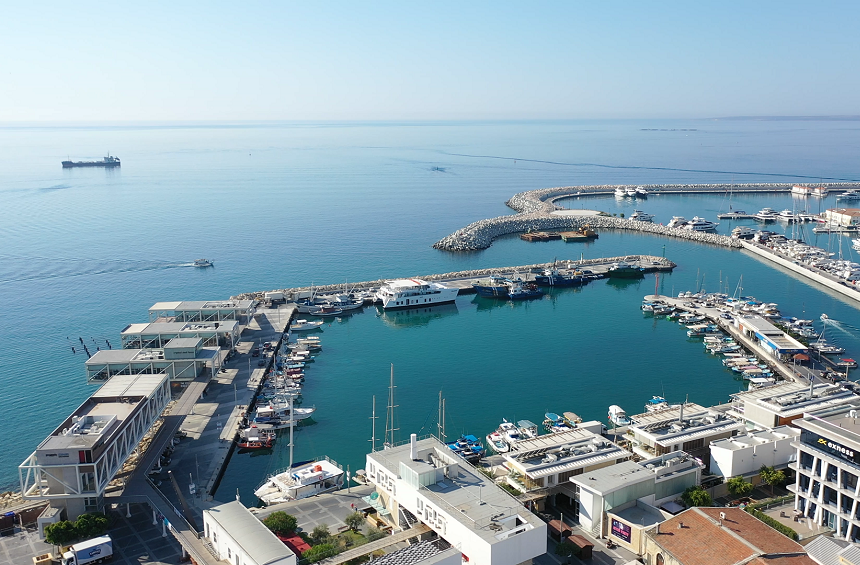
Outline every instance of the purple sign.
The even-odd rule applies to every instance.
[[[614,536],[627,543],[630,543],[631,539],[631,528],[630,526],[612,518],[611,523],[611,532]]]

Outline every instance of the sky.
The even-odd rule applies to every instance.
[[[715,2],[577,1],[555,2],[207,2],[188,0],[180,2],[6,2],[0,13],[0,122],[51,122],[287,120],[691,118],[775,115],[860,115],[860,43],[856,37],[860,2]]]

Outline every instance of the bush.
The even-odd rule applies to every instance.
[[[335,546],[329,543],[322,543],[309,549],[302,554],[303,559],[306,559],[309,563],[314,563],[328,557],[335,556],[338,552]]]
[[[726,484],[729,492],[734,495],[739,496],[746,495],[754,489],[754,485],[752,483],[745,481],[743,477],[738,476],[729,479]]]
[[[760,511],[746,506],[745,511],[766,524],[772,528],[793,540],[798,541],[799,537],[796,531],[774,519]]]
[[[686,489],[682,495],[681,498],[687,507],[692,507],[696,506],[701,507],[708,507],[713,506],[713,501],[708,492],[701,488],[701,486],[693,486]]]
[[[759,471],[759,474],[763,482],[767,484],[771,487],[771,494],[774,495],[774,487],[779,486],[786,481],[786,474],[781,470],[776,470],[772,467],[766,466],[762,466]]]
[[[328,525],[326,524],[320,524],[313,529],[310,535],[311,539],[317,544],[325,544],[331,537]]]
[[[378,528],[374,527],[370,527],[366,535],[368,542],[374,541],[382,538],[386,535],[383,531]]]
[[[353,531],[358,531],[364,523],[364,515],[360,512],[353,512],[347,516],[344,520],[345,523],[348,528]]]
[[[91,513],[93,514],[83,514],[78,517],[74,524],[77,534],[80,539],[89,539],[103,535],[107,531],[109,524],[108,518],[102,514]]]
[[[267,517],[262,521],[273,533],[283,535],[291,534],[297,529],[297,518],[282,511],[276,511]]]
[[[52,545],[59,546],[67,545],[73,543],[78,537],[77,531],[73,522],[69,521],[61,521],[56,523],[47,525],[44,530],[47,542]]]

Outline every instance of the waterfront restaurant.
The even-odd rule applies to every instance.
[[[743,423],[729,418],[723,413],[692,403],[686,404],[630,417],[633,422],[628,428],[632,448],[635,454],[648,459],[675,451],[684,451],[699,459],[706,464],[710,461],[710,443],[716,440],[732,437],[745,427]]]
[[[167,374],[119,375],[101,387],[52,432],[18,468],[21,491],[25,500],[47,500],[52,507],[66,511],[64,519],[74,520],[82,513],[104,511],[104,491],[146,433],[159,417],[171,398]],[[60,512],[55,515],[60,520]]]
[[[247,325],[254,312],[254,300],[224,300],[220,301],[190,301],[158,302],[149,309],[150,322],[160,321],[165,322],[211,322],[229,320],[237,320],[242,326]]]
[[[727,414],[745,422],[748,428],[760,427],[769,429],[789,424],[808,413],[813,413],[860,401],[860,398],[851,389],[835,384],[822,383],[811,385],[794,382],[788,382],[781,384],[754,390],[735,393],[731,395],[731,408]]]
[[[811,519],[814,523],[834,530],[833,537],[856,543],[860,538],[860,458],[860,413],[852,409],[844,412],[821,417],[811,415],[794,421],[794,425],[801,429],[799,440],[793,444],[797,451],[797,460],[790,467],[796,471],[795,484],[787,486],[789,490],[795,493],[795,509],[798,513]]]
[[[219,347],[229,350],[233,349],[238,342],[240,332],[239,323],[233,319],[217,322],[163,322],[130,324],[121,331],[121,343],[123,349],[140,349],[163,348],[171,340],[178,337],[187,338],[200,337],[203,341],[203,347]]]
[[[577,428],[567,431],[544,435],[516,442],[517,451],[504,454],[504,465],[508,472],[506,480],[511,487],[523,493],[529,493],[532,500],[541,501],[560,492],[572,499],[574,494],[570,491],[569,479],[574,476],[624,461],[630,458],[631,454],[606,438],[586,429]]]
[[[687,488],[700,484],[703,465],[693,457],[681,451],[677,451],[658,457],[637,462],[627,461],[569,478],[576,490],[579,523],[584,530],[592,532],[599,537],[607,536],[636,554],[643,554],[642,530],[671,517],[671,513],[659,506],[675,501]]]
[[[190,382],[205,371],[215,374],[220,367],[220,349],[216,347],[202,347],[202,338],[173,338],[161,349],[120,349],[99,351],[85,362],[88,383],[104,382],[115,375],[122,375],[146,373],[151,374],[167,374],[171,382]]]
[[[753,341],[768,355],[774,359],[785,362],[790,362],[792,357],[797,354],[808,354],[808,348],[760,316],[737,316],[734,320],[736,327],[747,337]]]
[[[472,565],[516,565],[525,563],[546,552],[547,527],[545,522],[531,512],[492,480],[452,453],[446,445],[433,437],[420,440],[413,434],[410,443],[371,453],[366,456],[366,475],[370,485],[375,486],[375,494],[364,498],[376,508],[383,508],[386,512],[377,512],[378,517],[389,522],[395,530],[404,530],[422,523],[462,554],[462,562]]]

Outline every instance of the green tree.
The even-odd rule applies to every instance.
[[[282,511],[276,511],[271,514],[262,521],[274,534],[285,535],[295,532],[297,525],[297,518]]]
[[[322,543],[309,549],[302,554],[302,557],[312,563],[319,561],[325,558],[333,556],[337,554],[337,549],[333,544],[327,543]]]
[[[324,544],[330,539],[331,535],[327,524],[320,524],[313,529],[310,535],[315,544]]]
[[[691,486],[685,490],[681,497],[683,501],[688,507],[692,507],[696,506],[701,507],[706,507],[713,506],[713,501],[709,493],[700,486]]]
[[[567,558],[568,564],[570,561],[570,557],[577,554],[579,549],[576,545],[569,541],[565,540],[555,545],[555,554]]]
[[[69,545],[78,539],[78,534],[74,523],[70,521],[61,521],[45,527],[45,531],[46,541],[51,544],[57,546]]]
[[[785,473],[781,470],[776,470],[772,467],[766,466],[762,466],[759,471],[759,474],[763,482],[771,487],[771,494],[774,495],[774,488],[782,484],[786,481]]]
[[[381,530],[375,526],[371,526],[368,530],[366,537],[369,542],[377,540],[383,538],[386,534]]]
[[[360,529],[364,522],[364,515],[360,512],[353,512],[347,516],[344,520],[347,527],[351,530],[356,532]]]
[[[745,481],[743,477],[738,476],[729,479],[726,484],[729,492],[734,495],[739,496],[746,495],[754,489],[754,485],[752,483]]]
[[[97,513],[81,514],[75,522],[74,526],[79,538],[84,539],[89,539],[103,535],[107,531],[109,524],[109,520],[105,515]]]

